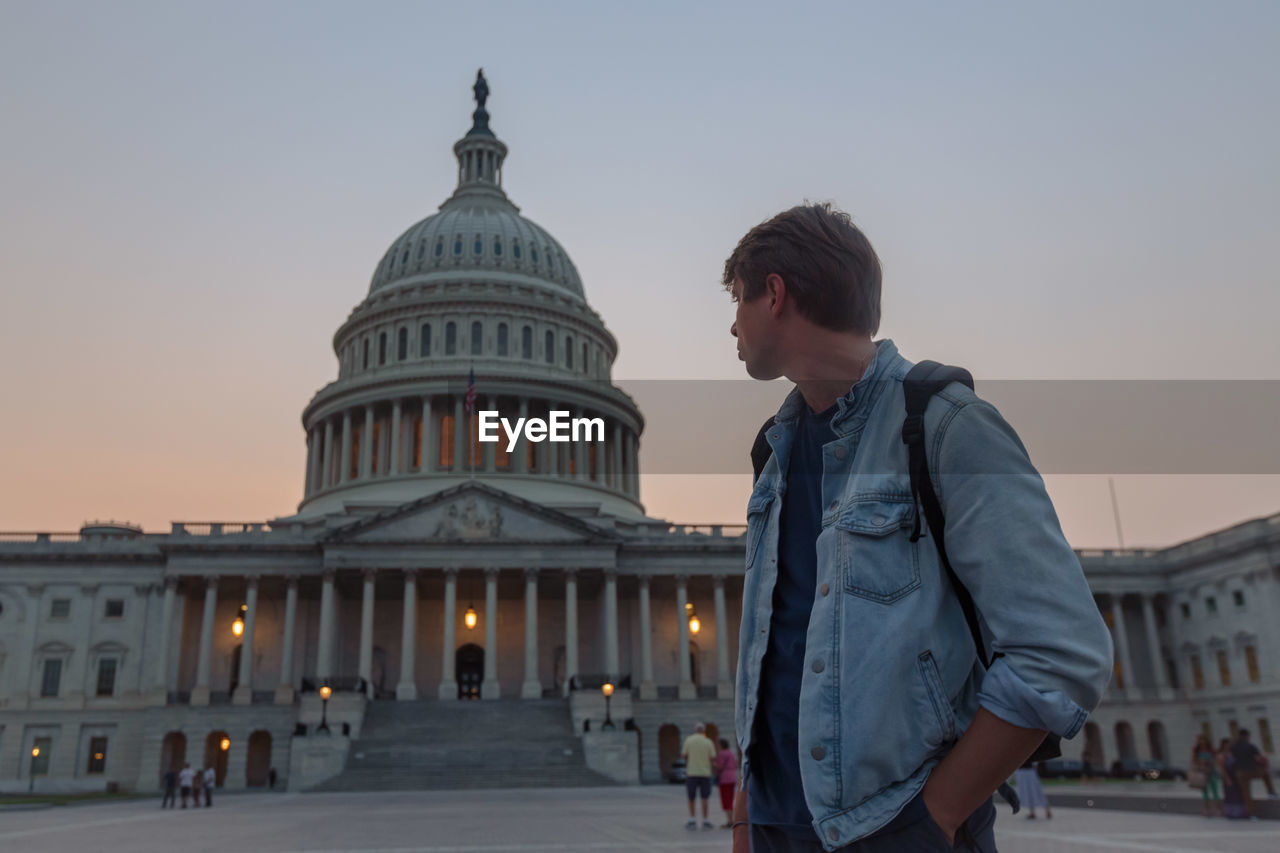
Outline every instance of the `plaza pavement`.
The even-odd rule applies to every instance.
[[[728,830],[686,831],[682,787],[647,786],[636,788],[372,793],[215,795],[214,809],[160,810],[156,799],[0,813],[0,850],[33,853],[396,853],[590,853],[706,853],[729,850]],[[1078,809],[1058,809],[1052,821],[1011,817],[1007,806],[1001,806],[996,835],[1001,853],[1273,853],[1280,848],[1280,822],[1239,823],[1182,815],[1160,815]],[[712,821],[719,822],[724,815],[713,810]]]

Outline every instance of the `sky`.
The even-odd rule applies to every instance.
[[[1280,233],[1280,5],[1273,3],[608,3],[0,2],[0,530],[74,530],[87,519],[125,519],[159,531],[175,520],[259,520],[291,514],[301,496],[305,453],[301,409],[337,372],[331,334],[360,300],[387,245],[453,191],[452,143],[468,129],[476,67],[489,78],[491,126],[510,148],[503,179],[510,197],[565,245],[620,349],[613,374],[623,380],[744,378],[728,328],[734,308],[718,282],[726,255],[750,226],[802,200],[833,200],[868,234],[884,265],[883,336],[909,356],[965,365],[983,385],[1000,380],[1280,380],[1280,292],[1273,235]],[[1118,532],[1105,473],[1045,473],[1067,536],[1077,548],[1169,544],[1280,510],[1280,468],[1262,464],[1263,474],[1120,471],[1113,477],[1122,523]],[[745,475],[654,473],[641,479],[648,514],[684,522],[741,522],[750,481]],[[1228,417],[1201,436],[1206,448],[1234,440]]]

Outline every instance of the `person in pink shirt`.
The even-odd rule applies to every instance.
[[[719,745],[720,749],[714,760],[714,767],[718,781],[722,807],[726,815],[726,822],[721,828],[732,828],[732,822],[735,793],[737,782],[738,761],[734,752],[731,748],[727,739],[719,738]]]

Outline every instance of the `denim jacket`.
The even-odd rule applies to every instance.
[[[994,407],[957,382],[935,395],[924,416],[930,474],[944,511],[947,552],[954,570],[973,596],[990,652],[1003,653],[987,671],[979,661],[961,608],[928,534],[913,543],[909,538],[918,508],[910,494],[906,446],[899,436],[905,413],[902,381],[912,365],[885,339],[861,380],[839,401],[830,425],[837,438],[823,447],[821,532],[816,542],[817,581],[806,640],[806,659],[799,699],[800,763],[804,794],[818,836],[829,850],[853,842],[885,825],[921,790],[930,772],[968,727],[980,706],[1013,725],[1050,731],[1069,739],[1079,731],[1112,676],[1111,637],[1091,594],[1078,559],[1066,541],[1047,493],[1020,440]],[[803,397],[793,388],[765,436],[773,451],[752,492],[749,504],[735,715],[746,783],[762,660],[767,647],[778,554],[779,520],[791,443]]]

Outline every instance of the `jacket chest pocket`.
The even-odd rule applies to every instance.
[[[910,542],[910,532],[917,512],[910,495],[900,498],[855,501],[835,522],[837,557],[843,575],[846,592],[874,602],[892,604],[920,587],[919,543]]]
[[[746,568],[750,568],[758,562],[757,555],[763,537],[763,533],[768,523],[770,507],[776,496],[771,492],[752,494],[747,509],[747,526],[745,555],[746,561]]]

